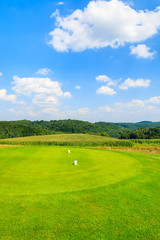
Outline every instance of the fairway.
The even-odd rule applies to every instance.
[[[124,154],[116,152],[92,149],[71,148],[71,153],[69,154],[66,147],[17,147],[15,148],[1,148],[0,161],[0,173],[1,181],[0,192],[3,194],[18,194],[53,193],[74,191],[94,188],[111,184],[138,174],[141,168],[140,164],[136,159]],[[73,165],[74,160],[78,160],[78,166]]]
[[[0,232],[2,240],[32,240],[55,239],[70,240],[81,239],[79,240],[94,239],[92,240],[106,239],[110,240],[121,239],[129,240],[136,239],[144,239],[148,240],[159,239],[160,235],[160,186],[159,182],[160,176],[160,156],[155,154],[131,153],[89,148],[71,147],[39,146],[35,147],[0,147]],[[73,165],[74,160],[78,160],[78,166]],[[71,154],[67,153],[70,148]]]

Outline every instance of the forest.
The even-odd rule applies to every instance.
[[[59,120],[43,121],[45,120],[37,121],[24,120],[14,121],[0,121],[0,139],[19,137],[32,136],[44,135],[48,135],[60,133],[86,133],[122,139],[154,139],[152,138],[159,139],[160,137],[160,126],[159,128],[160,122],[155,123],[153,122],[128,123],[117,123],[101,122],[91,123],[87,121],[73,120],[69,119],[67,120]],[[148,125],[151,127],[146,127]]]

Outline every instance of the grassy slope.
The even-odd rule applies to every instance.
[[[92,141],[98,142],[110,140],[112,140],[112,138],[102,136],[86,134],[57,134],[53,135],[47,135],[39,136],[23,137],[19,138],[5,139],[1,139],[0,142],[7,141],[11,141],[15,142],[26,141],[30,142],[35,141],[40,141],[44,142],[48,141],[67,142],[71,141],[76,142],[94,142]]]
[[[24,147],[22,148],[1,148],[0,155],[1,170],[0,174],[1,192],[0,207],[1,205],[0,224],[1,239],[62,239],[115,239],[144,239],[148,240],[158,239],[160,235],[159,227],[160,225],[160,185],[159,181],[160,173],[160,155],[136,153],[124,153],[101,150],[95,150],[79,148],[71,148],[71,154],[67,154],[67,148],[63,147],[35,147]],[[73,166],[72,163],[75,158],[78,160],[79,166]]]
[[[160,145],[160,141],[159,139],[139,140],[122,139],[110,138],[103,136],[94,135],[88,134],[57,134],[53,135],[49,135],[37,136],[25,137],[6,139],[0,139],[0,144],[22,145],[50,145],[71,146],[108,146],[133,147],[153,147],[158,147],[158,149]]]

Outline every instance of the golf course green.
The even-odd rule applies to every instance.
[[[74,147],[36,146],[38,147],[0,147],[0,231],[1,239],[66,239],[156,239],[160,238],[160,182],[160,156],[155,154],[133,153],[99,149]],[[74,160],[77,160],[78,164],[74,165]]]

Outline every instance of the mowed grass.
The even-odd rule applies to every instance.
[[[67,154],[68,147],[60,147],[38,146],[36,147],[20,147],[0,148],[0,231],[1,239],[65,239],[138,239],[160,239],[160,155],[139,153],[133,153],[119,152],[99,149],[81,148],[70,147],[71,153]],[[73,165],[74,160],[78,160],[78,166]]]

